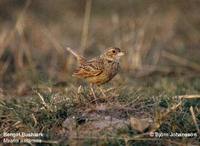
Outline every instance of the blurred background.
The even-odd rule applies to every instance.
[[[198,77],[200,70],[200,14],[200,0],[170,0],[166,1],[154,0],[78,0],[44,0],[0,0],[0,88],[6,90],[13,89],[18,94],[23,94],[30,89],[33,85],[43,83],[55,83],[63,81],[70,81],[72,71],[76,65],[76,59],[63,49],[68,46],[87,57],[91,58],[98,55],[106,48],[110,46],[115,46],[121,48],[126,52],[126,56],[121,61],[122,71],[121,78],[129,79],[142,78],[157,74],[164,76],[174,76],[183,78],[193,76]]]
[[[46,135],[42,137],[43,143],[71,143],[68,145],[81,145],[79,137],[89,145],[98,145],[97,142],[109,145],[131,145],[155,145],[156,140],[160,145],[199,145],[199,137],[169,137],[162,140],[155,137],[149,141],[148,132],[154,131],[168,133],[174,132],[191,133],[200,133],[200,62],[200,0],[0,0],[0,131],[11,132],[41,132]],[[114,79],[103,87],[106,91],[106,99],[101,97],[101,93],[96,88],[95,92],[98,98],[97,103],[85,82],[71,76],[77,64],[76,59],[64,48],[69,47],[88,58],[92,58],[101,54],[109,46],[120,47],[126,54],[121,60],[121,71]]]

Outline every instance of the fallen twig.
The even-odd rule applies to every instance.
[[[196,94],[198,95],[178,95],[171,98],[173,98],[186,99],[193,99],[200,98],[200,95]]]

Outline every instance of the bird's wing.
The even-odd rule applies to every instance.
[[[78,67],[75,71],[73,75],[78,76],[83,78],[92,77],[96,76],[102,73],[104,69],[103,62],[103,60],[99,58],[98,59],[96,58],[85,62]]]

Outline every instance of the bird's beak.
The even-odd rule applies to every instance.
[[[123,56],[124,54],[124,52],[120,52],[116,55],[119,57]]]

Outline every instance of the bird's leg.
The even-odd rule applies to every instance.
[[[101,87],[97,86],[100,91],[105,99],[106,98],[108,97],[106,95],[105,92]]]
[[[114,88],[110,87],[112,88],[110,88],[105,91],[106,93],[111,91],[116,89]]]
[[[94,98],[97,105],[97,98],[93,88],[93,84],[90,84],[90,88]]]

